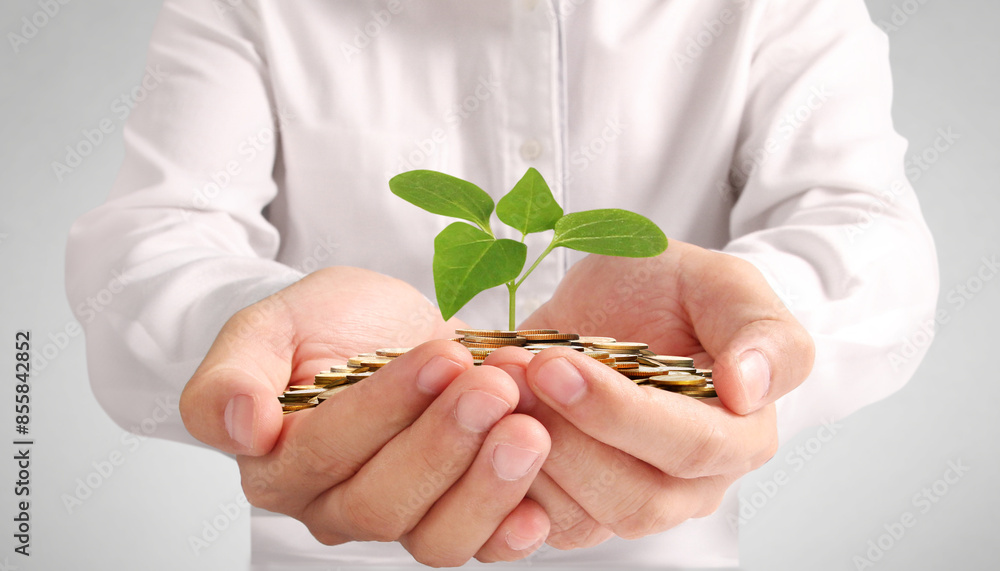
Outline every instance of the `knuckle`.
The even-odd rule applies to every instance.
[[[254,506],[271,511],[282,513],[287,513],[282,508],[287,508],[288,502],[284,501],[284,494],[280,488],[273,485],[273,478],[269,478],[266,470],[262,471],[259,466],[246,466],[241,463],[240,468],[242,490],[249,503]]]
[[[296,455],[300,457],[298,461],[310,473],[323,475],[327,477],[332,473],[348,473],[352,474],[359,469],[358,463],[347,458],[342,447],[344,444],[336,439],[332,439],[313,434],[309,434],[302,446],[298,447]]]
[[[550,532],[546,542],[555,549],[568,550],[595,546],[612,536],[611,530],[603,526],[583,510],[578,504],[572,508],[564,510],[552,516]]]
[[[722,492],[717,494],[711,494],[705,497],[699,510],[694,513],[692,517],[697,518],[701,518],[709,516],[716,512],[721,505],[725,495]]]
[[[332,546],[344,543],[344,539],[342,535],[332,530],[325,526],[309,526],[308,529],[315,539],[320,543],[326,546]]]
[[[715,468],[720,465],[724,465],[728,459],[728,437],[722,429],[715,423],[707,423],[702,431],[695,440],[694,446],[672,470],[672,475],[682,478],[694,478],[712,474]]]
[[[668,500],[665,494],[656,494],[649,497],[628,514],[607,526],[616,534],[625,539],[636,539],[660,532],[675,526],[682,522],[684,518],[678,516],[678,507],[675,503]]]
[[[424,565],[435,568],[448,567],[457,567],[465,564],[471,557],[444,551],[441,545],[434,544],[436,543],[423,541],[407,546],[407,549],[416,561]]]
[[[351,536],[362,541],[393,542],[402,537],[407,530],[406,522],[400,517],[381,508],[370,495],[346,490],[343,500],[343,519],[349,530]]]

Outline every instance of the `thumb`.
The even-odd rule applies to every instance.
[[[727,254],[698,249],[685,256],[685,271],[681,274],[683,302],[693,322],[698,339],[713,359],[713,380],[721,401],[732,411],[745,415],[760,409],[792,390],[804,381],[812,369],[815,349],[811,336],[785,306],[756,267],[744,260]]]
[[[276,397],[283,391],[290,377],[294,350],[292,343],[292,322],[289,314],[278,296],[272,296],[238,312],[224,325],[205,358],[185,387],[181,395],[179,408],[185,428],[198,440],[227,453],[258,456],[268,453],[274,446],[282,427],[282,409]]]

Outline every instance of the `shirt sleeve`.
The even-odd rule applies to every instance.
[[[779,400],[779,433],[783,442],[796,431],[820,421],[838,419],[899,389],[913,374],[929,344],[939,284],[935,247],[904,169],[905,141],[894,130],[891,117],[892,90],[887,37],[872,23],[861,0],[821,0],[812,3],[775,0],[761,17],[759,41],[752,61],[740,141],[729,178],[739,194],[731,216],[731,237],[725,251],[754,263],[817,343],[814,371],[801,387]],[[926,342],[904,355],[900,348],[907,339],[922,335]]]
[[[166,0],[155,27],[148,57],[148,88],[128,118],[124,134],[126,150],[124,163],[107,202],[79,219],[70,230],[66,261],[66,287],[71,306],[86,332],[89,375],[94,394],[107,413],[125,429],[150,435],[150,418],[156,419],[154,436],[196,444],[184,428],[178,410],[179,394],[230,315],[301,278],[301,273],[274,261],[280,236],[261,213],[278,192],[272,175],[280,133],[267,86],[267,66],[255,39],[256,15],[250,2],[218,10],[225,3]],[[165,421],[160,411],[170,410]]]

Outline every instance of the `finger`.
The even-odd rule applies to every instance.
[[[282,427],[281,407],[276,398],[289,378],[294,350],[289,341],[276,343],[276,339],[291,339],[291,317],[279,296],[272,296],[237,313],[224,325],[205,358],[182,392],[180,402],[181,417],[187,430],[200,441],[228,453],[254,455],[266,454],[274,446]]]
[[[564,550],[593,547],[614,536],[613,532],[598,522],[548,475],[544,465],[542,471],[536,476],[528,493],[528,498],[537,502],[545,511],[552,523],[546,543],[558,549]]]
[[[467,350],[456,343],[447,341],[433,341],[424,344],[395,359],[367,379],[352,386],[314,408],[301,411],[287,417],[281,438],[271,453],[262,457],[238,457],[245,492],[252,504],[269,510],[295,515],[322,492],[352,476],[388,442],[417,419],[443,390],[463,372],[473,367],[472,358]]]
[[[724,475],[688,480],[675,478],[632,456],[588,436],[546,405],[540,404],[533,413],[551,435],[553,446],[545,465],[545,472],[568,496],[559,500],[573,502],[593,520],[593,524],[578,516],[577,525],[596,525],[609,530],[620,537],[634,539],[669,529],[692,517],[706,515],[714,510],[726,489],[736,476]],[[562,505],[555,509],[572,514],[573,506]]]
[[[670,246],[675,260],[684,260],[683,269],[678,274],[678,295],[692,321],[698,339],[714,360],[713,377],[721,401],[729,408],[739,414],[748,414],[770,404],[802,383],[811,370],[814,358],[814,346],[810,336],[773,291],[759,270],[750,263],[731,255],[702,249],[691,245],[673,241]]]
[[[640,387],[618,373],[588,357],[567,349],[548,349],[536,356],[527,368],[528,384],[540,399],[585,434],[650,464],[659,470],[677,477],[690,478],[734,472],[744,473],[761,465],[775,453],[777,445],[776,426],[773,406],[748,416],[739,416],[720,405],[649,387]]]
[[[473,463],[457,482],[440,497],[412,531],[401,540],[402,545],[420,562],[432,566],[457,566],[463,564],[479,552],[499,530],[501,525],[522,501],[535,475],[539,470],[550,447],[549,436],[536,420],[524,415],[513,415],[500,420],[490,432]],[[508,559],[529,554],[532,546],[537,547],[545,537],[536,532],[524,537],[519,535],[498,537],[490,554]],[[517,520],[507,522],[509,530],[519,526]],[[538,522],[526,522],[523,527]]]
[[[484,359],[483,364],[501,369],[509,375],[517,385],[520,393],[519,400],[516,412],[530,414],[538,401],[528,385],[526,375],[526,369],[528,364],[535,355],[521,347],[503,347],[493,352]]]
[[[504,561],[516,561],[522,559],[535,552],[545,541],[550,529],[549,519],[543,508],[535,501],[524,498],[504,520],[490,538],[476,554],[474,558],[485,563]]]
[[[323,493],[306,508],[301,519],[322,543],[344,536],[364,541],[396,541],[414,528],[432,506],[469,468],[493,425],[513,410],[517,402],[517,387],[505,373],[492,367],[476,367],[463,372],[427,409],[415,422],[389,441],[347,481]]]

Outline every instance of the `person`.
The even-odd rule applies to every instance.
[[[721,566],[738,564],[735,518],[739,477],[763,464],[783,442],[805,427],[840,418],[899,389],[914,372],[922,355],[899,357],[897,347],[933,313],[938,284],[933,243],[903,169],[904,141],[893,131],[886,37],[870,22],[862,0],[647,0],[632,2],[564,0],[307,2],[166,0],[152,36],[148,65],[164,78],[128,118],[125,161],[108,201],[75,222],[67,248],[67,292],[74,308],[116,274],[126,285],[85,324],[93,393],[121,426],[132,426],[160,401],[179,402],[176,415],[158,427],[157,436],[234,453],[252,510],[252,561],[260,569],[296,564],[460,565],[469,561],[547,564]],[[429,300],[431,239],[446,223],[391,195],[386,180],[401,171],[430,168],[471,180],[498,198],[531,166],[542,172],[566,212],[611,206],[640,211],[665,229],[671,245],[656,259],[624,259],[556,251],[520,290],[523,325],[646,342],[659,353],[690,355],[713,369],[719,400],[700,401],[635,385],[600,364],[558,348],[533,356],[517,347],[495,352],[480,368],[451,337],[460,326],[499,327],[506,314],[504,292],[487,292],[447,323]],[[275,395],[339,361],[378,347],[416,348],[319,408],[283,417]],[[545,246],[532,235],[526,245],[536,253]]]

